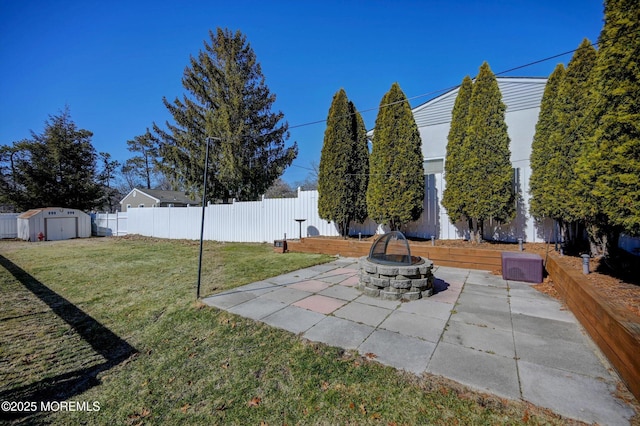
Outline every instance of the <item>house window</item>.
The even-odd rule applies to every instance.
[[[443,173],[444,169],[443,165],[445,160],[441,159],[428,159],[423,161],[424,174],[426,175]]]
[[[141,208],[145,207],[145,205],[143,204],[139,204],[138,207]]]
[[[131,204],[127,204],[126,207],[127,209],[131,208]]]

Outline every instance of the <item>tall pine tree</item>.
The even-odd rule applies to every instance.
[[[143,180],[145,188],[152,189],[152,184],[154,175],[159,168],[158,155],[158,150],[159,140],[147,127],[145,134],[134,137],[134,139],[127,141],[128,149],[131,152],[139,154],[127,160],[124,166],[138,177]]]
[[[559,222],[564,241],[571,245],[574,241],[576,233],[572,225],[581,219],[579,210],[580,202],[574,189],[576,163],[581,154],[585,141],[592,129],[592,119],[589,115],[591,111],[590,105],[589,86],[590,76],[596,60],[596,52],[589,40],[584,39],[574,54],[567,67],[565,75],[559,89],[555,115],[556,125],[550,136],[548,149],[550,153],[547,166],[554,176],[546,190],[550,196],[549,202],[550,216]]]
[[[640,64],[640,9],[634,0],[605,0],[604,23],[599,39],[599,50],[593,71],[590,97],[592,102],[592,120],[595,124],[576,167],[578,194],[582,196],[581,204],[584,208],[584,214],[592,226],[591,238],[597,233],[607,236],[603,253],[610,256],[615,249],[620,231],[640,236]]]
[[[190,65],[185,69],[182,84],[189,93],[171,103],[165,98],[163,102],[173,117],[175,124],[167,123],[168,131],[164,131],[157,126],[153,128],[162,138],[159,153],[162,158],[162,170],[175,187],[179,187],[198,197],[202,192],[202,180],[205,157],[205,144],[208,138],[212,138],[207,192],[210,200],[235,198],[241,200],[255,200],[284,172],[297,155],[297,143],[290,147],[285,147],[285,140],[289,137],[283,113],[271,111],[276,96],[269,91],[253,50],[240,30],[234,33],[227,29],[217,29],[216,33],[210,32],[210,43],[204,42],[204,49],[195,57],[191,57]]]
[[[423,211],[423,202],[425,194],[425,181],[420,134],[408,101],[398,84],[394,83],[389,91],[383,96],[376,121],[373,139],[373,148],[370,157],[370,177],[367,192],[367,205],[370,217],[379,223],[389,225],[392,230],[397,230],[403,225],[418,219]]]
[[[321,218],[334,222],[338,225],[341,235],[347,236],[349,232],[349,225],[351,221],[363,222],[367,218],[366,199],[366,190],[368,181],[369,165],[366,129],[361,116],[353,104],[348,99],[345,91],[341,88],[334,96],[328,115],[318,175],[318,210]]]
[[[99,152],[99,161],[102,167],[97,177],[98,181],[102,186],[102,190],[104,194],[104,201],[102,206],[100,206],[108,212],[114,212],[119,205],[119,201],[123,198],[123,194],[115,187],[114,182],[116,172],[120,164],[117,160],[112,160],[110,154],[106,152]]]
[[[445,171],[446,186],[443,192],[442,204],[446,209],[451,222],[455,224],[457,222],[464,219],[464,193],[469,191],[467,185],[468,181],[463,171],[463,165],[466,159],[463,150],[468,124],[469,105],[473,88],[471,77],[465,76],[460,87],[453,107],[451,125],[448,135],[448,140],[446,148]]]
[[[78,128],[71,118],[68,106],[61,114],[49,117],[42,134],[32,133],[32,139],[17,142],[11,147],[2,149],[4,160],[10,162],[3,175],[3,189],[8,190],[4,197],[5,201],[20,210],[42,207],[62,207],[86,210],[101,206],[104,200],[104,191],[99,181],[96,164],[97,154],[91,142],[92,132]]]
[[[486,62],[480,68],[479,73],[474,83],[469,108],[468,124],[462,156],[466,157],[461,170],[468,180],[469,190],[464,192],[463,199],[464,215],[473,221],[473,231],[477,240],[481,240],[484,221],[490,219],[505,222],[511,219],[515,212],[513,184],[513,171],[510,159],[510,142],[505,121],[505,107],[495,76]]]
[[[559,90],[565,75],[565,69],[563,64],[558,64],[547,81],[541,103],[540,111],[533,140],[530,160],[532,172],[529,180],[531,197],[530,204],[530,212],[536,219],[552,218],[556,215],[554,199],[549,189],[555,185],[556,170],[552,167],[552,158],[555,152],[551,144],[551,134],[558,130],[558,120],[557,115],[559,108],[557,108]]]

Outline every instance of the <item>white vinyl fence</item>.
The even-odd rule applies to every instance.
[[[92,234],[99,236],[120,236],[127,235],[127,212],[118,212],[116,213],[102,213],[92,214]]]
[[[317,213],[318,191],[298,191],[297,198],[265,199],[259,201],[209,205],[205,209],[204,239],[231,242],[270,242],[284,238],[293,239],[314,236],[339,236],[337,225],[320,218]],[[102,236],[118,236],[130,234],[172,239],[200,239],[202,207],[158,207],[154,208],[131,208],[125,213],[95,215],[94,234]],[[446,211],[441,207],[438,195],[442,193],[442,174],[426,176],[426,190],[423,213],[420,219],[407,225],[402,231],[408,236],[428,239],[433,236],[437,239],[459,239],[465,235],[466,224],[451,225]],[[518,209],[516,220],[503,226],[495,226],[488,222],[485,226],[485,238],[512,242],[521,237],[528,242],[544,241],[553,235],[544,230],[552,228],[550,224],[538,227],[528,226],[528,218],[524,210]],[[388,231],[368,218],[364,224],[351,223],[350,229],[351,235],[371,235]],[[639,252],[640,238],[622,237],[620,246],[631,252]],[[300,225],[295,219],[306,219]]]
[[[271,242],[278,239],[303,237],[320,235],[335,236],[339,234],[334,224],[320,218],[317,212],[317,191],[299,191],[297,198],[269,199],[252,202],[235,202],[231,204],[222,204],[208,205],[205,210],[204,239],[210,240],[234,242]],[[127,212],[127,230],[129,234],[137,234],[162,238],[179,239],[199,239],[202,214],[202,207],[168,207],[166,208],[129,208]],[[306,219],[301,224],[294,219]]]
[[[17,238],[17,218],[19,215],[19,213],[2,213],[0,216],[0,239],[11,238]]]
[[[317,190],[303,191],[299,189],[296,198],[274,199],[264,199],[254,202],[235,202],[231,204],[219,204],[206,206],[205,216],[204,239],[210,240],[236,242],[270,242],[277,239],[316,236],[335,236],[339,235],[337,226],[320,218],[317,212],[318,194]],[[127,214],[126,233],[173,239],[199,239],[202,213],[202,207],[168,207],[166,208],[129,208]],[[437,239],[458,239],[465,235],[466,224],[454,225],[450,223],[445,209],[441,207],[439,197],[443,188],[443,178],[441,173],[425,176],[425,189],[424,210],[420,219],[407,225],[402,231],[408,236],[428,239],[433,236]],[[508,227],[506,232],[499,228],[486,227],[485,231],[490,234],[488,238],[514,242],[519,237],[525,237],[525,241],[537,241],[534,235],[529,236],[525,225],[518,223],[509,226],[518,229],[517,233]],[[362,224],[352,223],[349,230],[352,235],[371,235],[388,231],[370,218]],[[121,228],[108,228],[112,225],[100,225],[112,230],[105,230],[102,235],[120,235],[124,233]],[[295,219],[305,219],[301,226]]]

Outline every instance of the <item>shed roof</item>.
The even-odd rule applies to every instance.
[[[44,207],[46,208],[31,209],[21,214],[16,218],[21,219],[27,219],[32,217],[42,212],[52,210],[67,211],[71,210],[76,211],[83,213],[85,213],[80,210],[71,208],[53,207]]]
[[[42,211],[42,209],[31,209],[23,213],[18,216],[18,219],[27,219],[36,215]]]

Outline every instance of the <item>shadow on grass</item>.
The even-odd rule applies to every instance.
[[[72,328],[93,350],[103,358],[104,362],[97,365],[68,372],[21,387],[14,388],[0,392],[0,401],[36,401],[40,408],[40,402],[55,401],[63,401],[71,398],[100,383],[96,376],[102,372],[110,369],[135,354],[137,350],[106,327],[66,299],[49,288],[34,277],[0,254],[0,265],[8,271],[27,289],[49,306],[52,311]],[[7,419],[16,419],[38,414],[36,413],[11,413],[1,412],[0,416],[12,415]]]

